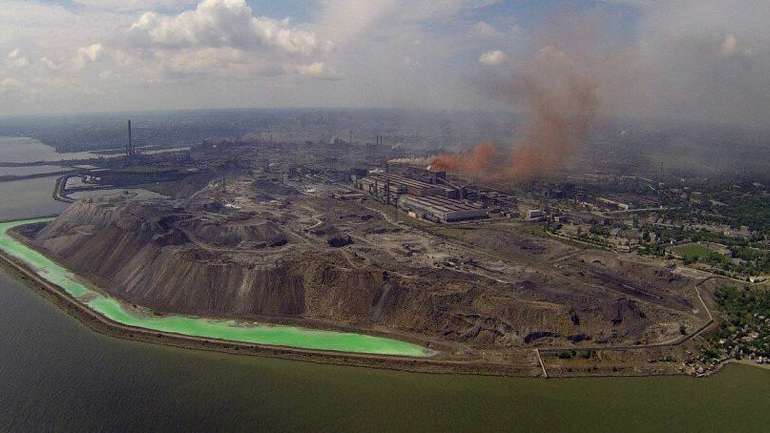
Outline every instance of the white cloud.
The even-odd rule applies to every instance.
[[[15,88],[22,87],[23,84],[19,81],[15,79],[11,78],[5,78],[2,80],[0,80],[0,87],[5,88]]]
[[[418,20],[432,19],[433,20],[441,20],[454,17],[461,11],[479,9],[500,3],[504,0],[413,0],[406,1],[403,7],[409,12],[405,15],[413,19]]]
[[[133,42],[143,46],[152,46],[166,48],[210,47],[229,47],[245,49],[251,49],[263,46],[275,48],[287,53],[296,53],[308,55],[328,48],[328,44],[321,41],[311,32],[291,26],[288,20],[275,20],[270,18],[254,16],[251,9],[244,0],[203,0],[196,9],[173,16],[167,16],[152,12],[145,13],[131,26],[130,37]]]
[[[24,87],[23,83],[18,80],[11,78],[5,78],[0,81],[0,95],[5,94],[13,93],[19,91]]]
[[[62,66],[47,57],[44,56],[40,58],[40,62],[44,65],[49,69],[53,71],[59,70]]]
[[[770,19],[770,2],[758,2],[751,0],[682,0],[675,2],[657,2],[653,5],[642,5],[636,50],[626,50],[626,55],[613,67],[602,71],[602,107],[608,112],[664,118],[686,118],[700,121],[753,126],[766,125],[770,119],[770,100],[765,89],[770,89],[770,34],[767,24]]]
[[[255,75],[260,75],[260,71],[264,66],[261,60],[249,55],[244,51],[232,48],[225,47],[223,48],[212,48],[177,50],[172,52],[159,52],[155,54],[151,63],[159,68],[160,78],[183,79],[206,77],[214,77],[225,80],[240,80],[253,79]]]
[[[470,32],[471,36],[483,39],[497,39],[503,36],[502,32],[498,31],[495,27],[484,21],[479,21],[472,27]]]
[[[477,68],[475,62],[454,68],[456,58],[474,56],[490,47],[491,39],[468,38],[471,25],[479,22],[476,9],[501,0],[308,0],[309,22],[298,22],[279,16],[267,16],[258,6],[266,1],[222,0],[72,0],[63,3],[40,0],[0,0],[0,53],[7,53],[18,48],[30,64],[21,70],[0,54],[0,79],[7,77],[25,85],[24,96],[34,88],[41,90],[26,106],[14,93],[17,104],[0,104],[3,113],[14,112],[135,109],[142,107],[165,108],[261,104],[272,105],[361,105],[443,107],[467,107],[474,90],[463,81]],[[509,38],[508,20],[497,16],[492,27],[502,33],[493,46],[515,57],[522,38]],[[98,89],[109,81],[103,97],[89,99]],[[345,79],[344,85],[335,85],[332,81]]]
[[[734,55],[737,50],[737,39],[734,34],[731,33],[726,36],[720,47],[720,51],[721,55],[728,57]]]
[[[479,58],[479,63],[489,66],[494,66],[502,64],[507,59],[507,55],[503,52],[499,50],[494,50],[483,53]]]
[[[27,66],[30,64],[29,60],[18,47],[9,53],[7,57],[9,62],[10,66],[17,68],[22,68]]]
[[[425,22],[435,23],[457,15],[461,12],[480,8],[501,2],[501,0],[348,0],[323,0],[321,14],[316,26],[324,35],[328,35],[336,44],[354,43],[358,38],[370,33],[394,35],[405,30],[414,30],[412,26]]]
[[[355,40],[364,33],[371,30],[376,22],[390,19],[399,9],[399,0],[369,0],[365,1],[355,0],[324,0],[317,28],[337,44],[344,44]]]
[[[86,65],[101,62],[106,57],[106,48],[100,43],[95,43],[87,46],[78,48],[73,63],[74,67],[79,70],[85,67]]]
[[[82,60],[86,61],[95,62],[102,58],[105,51],[103,45],[99,43],[95,43],[90,45],[86,47],[82,47],[78,49],[78,57]]]
[[[307,65],[301,65],[296,68],[298,74],[322,80],[334,81],[344,79],[344,77],[332,68],[322,62],[317,62]]]
[[[731,33],[726,35],[720,46],[719,51],[720,55],[724,57],[732,57],[737,55],[750,56],[753,54],[753,49],[749,47],[744,47],[742,43],[739,42],[735,34]]]
[[[111,11],[125,12],[134,11],[141,11],[167,9],[176,9],[194,4],[196,4],[197,0],[73,0],[74,3],[87,7]]]
[[[94,11],[76,11],[71,8],[67,8],[55,3],[49,3],[32,0],[2,0],[0,10],[0,44],[9,43],[28,51],[33,46],[56,49],[67,45],[71,48],[75,46],[81,46],[89,40],[96,40],[98,36],[102,35],[114,34],[131,22],[132,18],[123,14],[117,14],[102,10]]]

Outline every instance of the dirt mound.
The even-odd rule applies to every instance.
[[[628,281],[613,281],[613,296],[589,287],[578,291],[538,272],[523,273],[518,281],[507,282],[442,268],[397,266],[373,246],[358,241],[341,249],[353,239],[332,224],[320,224],[309,229],[306,222],[279,224],[276,219],[255,211],[234,211],[223,214],[207,212],[170,202],[112,201],[79,201],[34,236],[36,244],[72,270],[87,277],[117,297],[164,312],[243,318],[270,316],[303,320],[318,320],[364,329],[391,329],[403,333],[457,343],[479,351],[504,351],[523,347],[565,344],[593,341],[599,344],[636,341],[648,334],[656,322],[679,323],[680,313],[662,310],[656,305],[670,302],[659,299],[654,287],[632,287]],[[608,284],[600,265],[582,266],[589,279]],[[678,284],[671,275],[657,275],[659,283]],[[328,240],[339,236],[342,244],[330,246]],[[567,262],[559,265],[571,273]],[[348,222],[343,231],[351,230]]]
[[[281,246],[288,242],[288,237],[274,222],[265,222],[251,223],[241,224],[237,223],[233,224],[222,224],[215,222],[197,222],[193,227],[192,231],[197,238],[209,244],[221,247],[248,247],[252,248]]]

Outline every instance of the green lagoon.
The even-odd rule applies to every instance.
[[[248,343],[282,346],[316,350],[415,357],[428,357],[434,352],[421,346],[398,340],[353,333],[308,329],[299,327],[261,324],[250,322],[176,315],[157,316],[148,310],[136,311],[114,298],[92,289],[75,275],[38,252],[11,237],[7,231],[21,225],[49,221],[49,217],[0,223],[0,248],[5,252],[23,261],[48,281],[64,289],[67,293],[103,316],[117,323],[140,328],[189,336]]]

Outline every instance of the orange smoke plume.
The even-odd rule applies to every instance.
[[[516,109],[526,108],[523,122],[509,150],[496,149],[490,144],[481,144],[468,154],[442,155],[435,160],[433,165],[446,171],[473,177],[482,180],[525,180],[550,175],[564,167],[576,150],[587,138],[598,107],[598,83],[594,78],[596,71],[603,67],[599,57],[592,55],[594,45],[590,33],[583,29],[597,27],[589,25],[567,25],[560,27],[559,34],[543,40],[543,48],[538,50],[532,60],[512,77],[492,77],[483,83],[490,96]]]
[[[549,46],[539,51],[537,57],[527,72],[521,83],[524,90],[523,99],[529,107],[529,117],[521,135],[516,141],[512,155],[510,175],[515,178],[525,179],[547,175],[563,167],[578,146],[586,139],[598,105],[598,99],[596,95],[597,85],[588,73],[583,70],[564,52]]]
[[[490,172],[495,159],[496,151],[494,145],[487,143],[481,143],[469,152],[458,154],[443,154],[436,157],[431,164],[431,170],[436,171],[444,171],[461,174],[466,176],[479,178]]]

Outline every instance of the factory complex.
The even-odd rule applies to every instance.
[[[458,200],[448,199],[436,196],[430,197],[422,197],[412,196],[407,194],[398,198],[398,207],[408,212],[412,215],[436,222],[444,223],[486,218],[489,216],[489,211],[477,205],[462,202]]]
[[[465,188],[454,185],[447,181],[445,172],[434,172],[416,169],[413,167],[392,165],[387,167],[385,171],[372,171],[361,177],[353,176],[353,183],[356,188],[385,203],[397,207],[412,216],[439,223],[443,223],[489,218],[489,210],[480,203],[475,203],[467,199]]]

